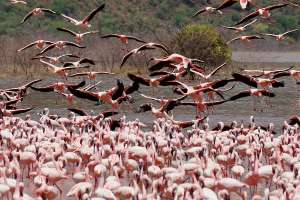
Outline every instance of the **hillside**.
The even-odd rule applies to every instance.
[[[188,23],[208,23],[216,25],[231,25],[240,19],[240,17],[245,15],[250,11],[241,11],[240,7],[238,4],[229,9],[224,10],[223,15],[204,14],[194,19],[191,17],[197,9],[205,5],[206,0],[114,0],[110,0],[106,2],[106,7],[104,12],[99,14],[93,22],[94,29],[98,29],[103,33],[120,32],[131,33],[135,33],[139,32],[141,34],[154,32],[160,29],[162,30],[173,31],[183,26]],[[97,5],[103,3],[103,1],[87,0],[46,0],[32,1],[28,0],[29,4],[27,6],[19,5],[12,5],[6,0],[0,1],[0,35],[7,35],[5,34],[17,35],[21,33],[28,33],[33,30],[38,31],[49,31],[54,32],[56,27],[70,27],[71,25],[65,21],[59,16],[47,15],[47,17],[32,18],[27,23],[20,25],[19,23],[26,14],[31,9],[38,6],[50,8],[59,13],[62,13],[79,18],[83,17]],[[282,9],[274,11],[271,20],[258,22],[254,26],[253,32],[266,32],[268,31],[278,33],[291,29],[300,27],[300,13],[298,8],[287,7]],[[273,4],[279,2],[279,0],[257,0],[258,6],[263,6]],[[221,0],[211,0],[212,5],[217,5]],[[300,39],[300,33],[294,33],[292,37]]]

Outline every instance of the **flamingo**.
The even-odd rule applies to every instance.
[[[37,56],[32,58],[32,60],[48,59],[51,64],[58,64],[60,63],[60,59],[64,58],[65,57],[76,58],[80,58],[76,55],[70,54],[62,54],[64,55],[56,56]]]
[[[239,27],[233,26],[220,26],[226,29],[233,30],[238,33],[241,32],[245,31],[247,27],[255,23],[256,21],[257,23],[257,19],[254,19],[253,21],[243,26],[237,26]]]
[[[232,43],[232,42],[240,40],[240,41],[244,41],[249,42],[252,40],[257,40],[264,39],[264,38],[257,35],[248,35],[244,36],[239,36],[232,39],[226,42],[228,44]]]
[[[76,47],[81,49],[86,48],[86,47],[78,45],[78,44],[72,42],[66,41],[58,41],[56,42],[51,44],[45,48],[39,53],[37,55],[39,56],[45,53],[54,48],[63,49],[67,46],[71,46]]]
[[[128,41],[131,40],[143,43],[147,43],[141,39],[138,38],[133,36],[130,36],[122,34],[108,34],[106,35],[102,35],[101,38],[117,38],[124,44],[128,44]]]
[[[285,4],[278,4],[269,6],[262,8],[260,8],[253,12],[243,18],[237,23],[234,25],[238,25],[243,23],[258,16],[261,16],[262,18],[266,18],[270,17],[271,13],[272,10],[281,8],[286,6],[290,4],[287,3],[283,3]]]
[[[44,40],[38,40],[36,41],[31,43],[22,48],[18,49],[17,52],[20,52],[25,50],[33,46],[34,46],[38,49],[42,49],[46,46],[45,45],[49,44],[50,45],[55,43],[50,41]]]
[[[216,9],[216,8],[209,6],[202,8],[195,12],[196,13],[192,16],[194,17],[198,16],[198,15],[206,12],[213,13],[217,12],[221,14],[223,13],[221,11]]]
[[[84,18],[85,19],[79,21],[64,14],[61,14],[61,16],[62,16],[67,20],[73,24],[77,26],[79,26],[85,28],[90,28],[91,26],[90,21],[94,18],[97,13],[104,9],[105,5],[106,4],[102,4],[99,6],[90,13],[89,14],[89,15]]]
[[[23,19],[21,22],[22,25],[25,21],[27,21],[30,17],[34,16],[41,15],[44,13],[56,14],[56,12],[50,9],[44,8],[35,8],[27,14]]]
[[[27,5],[27,2],[22,0],[11,0],[9,1],[13,4],[20,4]]]
[[[64,28],[57,28],[58,31],[60,31],[68,33],[75,37],[75,42],[79,44],[82,42],[84,36],[92,34],[96,34],[100,32],[98,31],[90,31],[82,33],[77,33],[68,29]]]
[[[96,80],[96,76],[99,75],[115,75],[115,73],[107,72],[102,72],[93,71],[89,72],[85,72],[72,74],[68,75],[68,77],[72,77],[83,76],[88,76],[89,80]]]
[[[278,41],[281,41],[285,39],[287,37],[284,37],[288,34],[298,31],[300,29],[292,29],[294,30],[287,31],[283,33],[279,34],[262,33],[258,33],[265,36],[270,36],[274,38]]]
[[[64,78],[67,78],[67,74],[68,75],[66,71],[68,70],[77,69],[78,69],[78,67],[59,67],[50,63],[47,62],[43,60],[40,60],[40,62],[46,65],[52,69],[53,73],[58,75]],[[80,66],[79,68],[87,68],[90,66]]]
[[[81,64],[86,64],[95,65],[95,62],[92,60],[87,58],[83,58],[79,60],[74,62],[65,62],[63,65],[64,69],[66,67],[73,66],[77,68],[79,68],[79,67],[83,65]]]

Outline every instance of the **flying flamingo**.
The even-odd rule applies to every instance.
[[[9,1],[13,4],[20,4],[27,5],[27,2],[22,0],[11,0]]]
[[[138,37],[131,36],[120,34],[108,34],[106,35],[102,35],[101,38],[116,38],[120,40],[123,44],[128,44],[128,41],[131,40],[143,43],[147,43],[141,39],[137,38]]]
[[[253,24],[258,20],[256,19],[253,20],[253,21],[243,26],[237,26],[239,27],[233,26],[220,26],[226,29],[233,30],[238,33],[241,32],[245,31],[247,27]]]
[[[60,49],[61,50],[65,48],[67,46],[71,46],[79,48],[86,48],[86,47],[78,45],[78,44],[72,42],[66,41],[58,41],[56,42],[51,44],[45,48],[39,53],[37,54],[38,56],[43,54],[54,48]]]
[[[268,6],[269,7],[260,8],[248,15],[243,18],[237,23],[234,25],[238,25],[243,23],[258,16],[261,16],[262,18],[266,18],[270,17],[271,13],[272,10],[277,9],[284,7],[288,5],[288,3],[283,3],[285,4],[279,4]]]
[[[66,67],[73,66],[77,68],[81,66],[83,64],[88,64],[93,65],[97,64],[91,59],[87,58],[81,58],[80,60],[73,62],[65,62],[63,65],[63,67]]]
[[[64,55],[56,56],[37,56],[32,58],[32,60],[48,59],[51,64],[59,64],[61,59],[65,57],[76,58],[80,58],[76,55],[70,54],[62,54]]]
[[[277,41],[281,41],[285,39],[287,37],[284,37],[288,34],[298,31],[300,29],[292,29],[294,30],[287,31],[281,34],[277,34],[263,33],[258,33],[262,35],[274,37]]]
[[[279,88],[280,87],[284,87],[285,84],[282,81],[280,82],[274,79],[258,78],[260,77],[256,78],[248,75],[237,74],[239,73],[233,73],[232,75],[235,79],[235,80],[243,83],[249,86],[254,87],[256,88],[260,86],[261,87],[265,89],[266,89],[269,87]]]
[[[244,70],[243,71],[245,72],[251,74],[249,75],[256,74],[252,77],[262,77],[262,76],[270,79],[274,78],[274,76],[282,72],[286,72],[294,68],[294,66],[292,66],[284,69],[272,70]]]
[[[237,40],[249,42],[252,40],[264,39],[264,38],[257,35],[248,35],[246,36],[239,36],[232,39],[225,43],[227,44],[227,45],[235,41],[239,41]]]
[[[223,13],[221,11],[216,9],[216,8],[208,6],[203,8],[202,8],[195,12],[196,13],[192,16],[194,17],[198,16],[198,15],[206,12],[213,13],[217,12],[221,14]]]
[[[116,73],[106,72],[102,72],[90,71],[92,72],[87,72],[77,73],[69,75],[67,76],[70,77],[84,76],[88,76],[88,79],[91,80],[95,81],[98,74],[99,75],[113,75]]]
[[[47,13],[55,14],[57,13],[53,11],[53,10],[45,8],[35,8],[27,14],[23,19],[21,22],[22,25],[25,21],[27,21],[30,17],[34,16],[41,15],[46,12]]]
[[[47,67],[50,67],[52,69],[53,73],[58,75],[64,78],[67,78],[67,74],[68,75],[66,71],[68,70],[77,69],[78,69],[78,67],[59,67],[47,62],[43,60],[41,60],[39,61],[47,65]],[[79,68],[87,68],[90,66],[80,66]]]
[[[46,44],[50,44],[48,45],[55,44],[53,42],[44,40],[38,40],[36,41],[31,43],[22,48],[17,50],[19,52],[20,52],[27,49],[28,48],[32,47],[33,46],[34,46],[38,49],[42,49],[44,48]]]
[[[64,18],[73,24],[77,26],[80,26],[84,28],[90,28],[91,26],[90,21],[94,18],[97,13],[104,9],[105,5],[106,4],[103,4],[101,5],[95,9],[87,16],[82,20],[79,21],[64,14],[61,14]]]
[[[82,33],[77,33],[68,29],[64,28],[57,28],[58,31],[60,31],[68,33],[75,37],[75,39],[76,43],[80,44],[82,41],[84,36],[92,34],[96,34],[100,32],[98,31],[90,31]]]
[[[85,81],[83,81],[77,84],[70,84],[59,82],[52,84],[49,85],[45,87],[36,87],[30,86],[31,89],[41,92],[58,92],[62,93],[68,88],[78,89],[79,88],[84,86],[85,85]]]
[[[231,6],[236,3],[239,2],[240,2],[241,7],[242,9],[246,9],[247,5],[247,4],[251,2],[251,0],[225,0],[215,9],[217,10],[221,10]]]

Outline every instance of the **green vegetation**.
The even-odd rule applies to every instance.
[[[217,65],[231,59],[231,52],[226,43],[216,29],[211,26],[207,25],[187,25],[176,35],[175,39],[171,42],[172,46],[172,51],[180,53],[186,56],[191,58],[195,58],[203,60],[208,64]]]
[[[104,33],[118,32],[133,33],[146,33],[155,31],[159,29],[177,28],[181,28],[188,24],[193,23],[220,25],[232,25],[249,12],[254,10],[254,7],[243,12],[238,4],[231,8],[224,10],[224,14],[221,16],[217,14],[203,14],[194,19],[191,17],[197,9],[203,7],[206,0],[149,0],[145,1],[133,0],[108,0],[106,4],[105,12],[100,14],[93,22],[94,26]],[[30,2],[28,6],[18,5],[12,5],[7,1],[0,1],[0,35],[11,34],[16,35],[19,33],[27,33],[33,30],[42,31],[50,31],[54,32],[56,27],[61,26],[68,27],[73,26],[63,20],[59,15],[55,16],[46,14],[47,17],[32,18],[30,21],[21,26],[19,23],[26,14],[29,11],[34,7],[41,6],[53,9],[59,13],[63,13],[78,18],[82,18],[96,6],[104,1],[87,0],[83,1],[65,0],[38,0]],[[254,24],[254,30],[264,31],[278,33],[283,32],[289,29],[299,28],[300,24],[300,13],[298,8],[286,7],[282,9],[276,10],[272,13],[271,21],[261,20],[261,23]],[[279,2],[276,0],[258,0],[256,4],[262,6],[273,4]],[[296,39],[300,38],[300,32],[291,35]],[[218,0],[216,3],[216,5],[223,0]]]

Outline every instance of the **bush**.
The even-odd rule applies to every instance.
[[[208,25],[188,25],[181,30],[175,37],[171,42],[170,46],[174,53],[175,52],[181,54],[190,58],[194,58],[204,60],[207,64],[212,65],[218,65],[226,61],[231,59],[231,51],[226,44],[226,43],[219,33],[218,33],[216,29]]]

